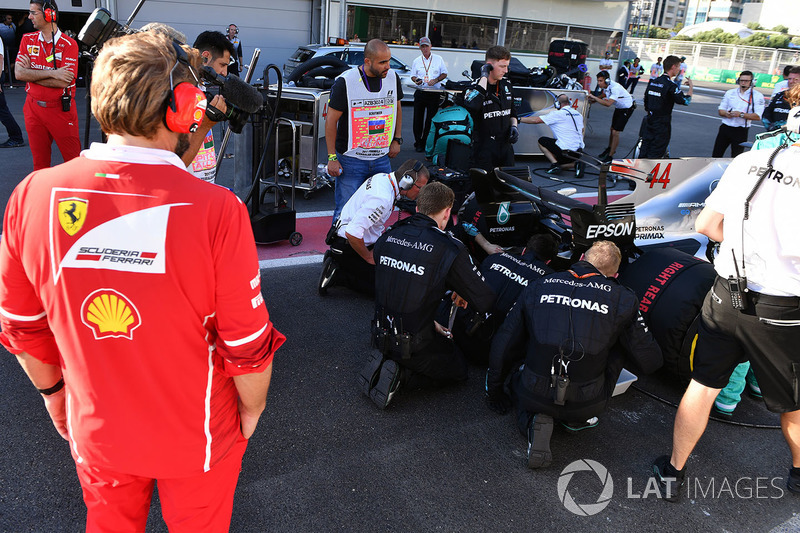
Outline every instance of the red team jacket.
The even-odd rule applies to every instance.
[[[173,152],[96,144],[78,158],[57,167],[33,173],[20,183],[8,201],[0,250],[0,342],[13,353],[26,352],[44,362],[61,365],[66,385],[68,422],[73,458],[88,465],[145,477],[181,477],[205,472],[223,457],[240,436],[237,395],[232,376],[263,371],[286,338],[272,326],[260,289],[260,275],[251,227],[244,205],[227,189],[195,179]]]

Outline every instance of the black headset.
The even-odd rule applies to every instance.
[[[562,96],[566,96],[563,92],[555,97],[554,103],[554,107],[557,111],[558,110],[562,109],[562,106],[560,102],[559,103],[559,98]]]
[[[420,161],[415,161],[413,168],[406,171],[403,175],[398,182],[398,188],[405,191],[410,190],[414,185],[417,181],[419,172],[423,167],[423,163]]]

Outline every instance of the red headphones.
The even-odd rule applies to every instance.
[[[178,65],[182,63],[191,69],[186,52],[178,44],[173,41],[173,46],[176,50],[177,58],[175,65],[170,72],[170,89],[167,102],[166,123],[168,130],[179,133],[192,133],[196,131],[203,119],[207,106],[207,100],[205,94],[196,86],[188,82],[181,82],[176,86],[173,81],[173,72]]]
[[[57,9],[53,3],[47,2],[42,5],[42,8],[45,21],[51,23],[56,23],[58,18],[58,13]]]

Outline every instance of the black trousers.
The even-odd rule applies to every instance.
[[[465,359],[452,340],[435,333],[433,340],[419,350],[413,353],[411,357],[406,359],[393,355],[389,357],[397,361],[404,370],[401,378],[404,386],[411,388],[433,388],[465,381],[468,376],[468,367]]]
[[[667,115],[663,116],[645,116],[640,130],[640,135],[642,142],[639,158],[646,159],[656,159],[663,158],[667,151],[671,134],[671,116]]]
[[[502,140],[488,138],[475,141],[473,156],[473,163],[475,167],[491,172],[496,167],[514,166],[514,153],[512,145],[505,138]]]
[[[368,263],[350,246],[347,240],[337,236],[330,248],[333,253],[337,266],[337,272],[335,276],[337,280],[341,280],[346,286],[360,293],[372,295],[375,290],[375,266]]]
[[[569,401],[563,406],[553,404],[553,391],[549,392],[547,396],[539,396],[525,387],[521,378],[522,371],[518,370],[513,373],[510,379],[509,387],[512,401],[516,408],[518,428],[523,435],[527,435],[527,428],[531,420],[536,413],[548,414],[557,420],[574,423],[583,422],[604,412],[612,395],[624,363],[624,353],[618,348],[612,348],[610,353],[605,371],[605,380],[602,392],[595,398],[577,404]]]
[[[24,140],[20,126],[18,124],[14,118],[7,105],[4,92],[0,91],[0,121],[8,132],[9,140],[21,142]]]
[[[719,158],[723,157],[729,145],[731,149],[731,156],[735,157],[744,152],[744,148],[741,143],[747,142],[749,128],[745,127],[732,127],[725,124],[721,124],[713,148],[712,157]]]
[[[414,107],[413,131],[415,142],[415,147],[425,148],[426,139],[431,127],[432,118],[434,117],[438,110],[440,99],[440,93],[423,90],[415,90],[413,109]]]

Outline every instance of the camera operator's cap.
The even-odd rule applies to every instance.
[[[421,37],[419,41],[419,46],[425,46],[423,45],[431,46],[431,40],[427,37]]]
[[[681,58],[680,58],[682,61],[686,59],[686,58],[685,56],[681,56]]]

